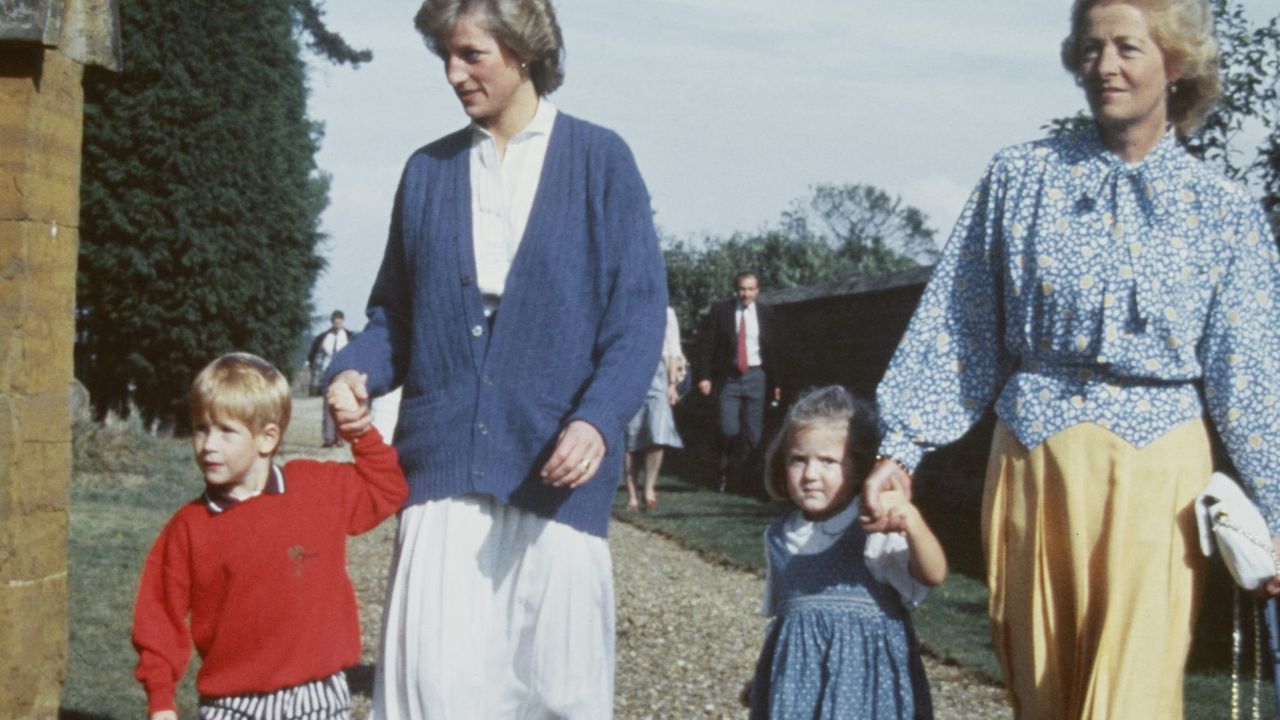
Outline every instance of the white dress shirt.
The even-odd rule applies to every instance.
[[[478,287],[484,298],[486,315],[495,310],[504,290],[506,278],[520,245],[536,194],[557,109],[543,97],[530,123],[507,141],[504,155],[500,159],[495,138],[489,131],[473,123],[470,158],[472,224]]]

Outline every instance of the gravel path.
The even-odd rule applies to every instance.
[[[712,563],[673,541],[614,520],[610,540],[613,557],[617,603],[617,668],[615,716],[617,720],[712,719],[746,718],[737,700],[738,693],[751,675],[762,638],[764,620],[757,614],[762,581],[756,574]],[[351,540],[349,567],[361,603],[365,663],[350,675],[357,702],[356,720],[366,718],[387,571],[394,542],[394,522],[385,523],[375,531]],[[1011,716],[1001,690],[964,670],[925,658],[939,720],[1003,720]],[[319,400],[295,400],[294,417],[284,452],[286,456],[349,458],[345,450],[324,450],[319,443]]]

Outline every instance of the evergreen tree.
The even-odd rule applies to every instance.
[[[234,350],[257,353],[290,374],[311,318],[310,291],[325,262],[318,254],[320,212],[327,203],[327,180],[313,164],[321,129],[306,117],[305,70],[299,43],[299,28],[331,46],[330,58],[355,64],[369,58],[324,32],[320,8],[309,0],[123,0],[121,9],[126,67],[122,74],[87,74],[78,301],[77,372],[89,389],[99,416],[110,410],[126,413],[132,401],[147,421],[183,429],[187,423],[186,390],[194,373],[218,354]]]

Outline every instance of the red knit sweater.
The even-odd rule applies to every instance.
[[[328,676],[358,663],[361,645],[355,593],[346,570],[346,536],[368,531],[399,509],[409,492],[395,451],[372,429],[353,444],[354,463],[295,460],[283,466],[284,492],[261,495],[235,504],[220,513],[213,512],[202,497],[182,507],[164,528],[147,558],[137,596],[132,638],[139,657],[136,675],[148,691],[148,713],[175,708],[175,687],[185,672],[193,642],[203,661],[196,680],[200,694],[218,696],[272,691]]]

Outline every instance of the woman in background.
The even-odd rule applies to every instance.
[[[661,359],[649,387],[644,404],[628,425],[626,432],[626,455],[624,459],[624,473],[629,497],[627,509],[634,512],[640,507],[637,495],[637,476],[643,467],[644,474],[643,489],[644,508],[651,511],[657,508],[656,484],[663,458],[665,447],[682,448],[683,444],[675,424],[672,408],[679,399],[678,385],[686,371],[686,361],[682,351],[678,321],[674,310],[668,306],[666,312],[666,331]]]

